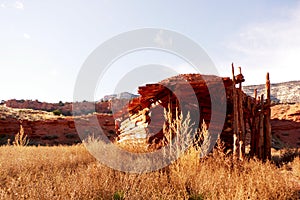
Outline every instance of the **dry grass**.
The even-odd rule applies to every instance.
[[[120,172],[109,168],[97,162],[95,158],[90,155],[83,145],[69,146],[45,147],[4,146],[0,147],[0,199],[188,199],[192,200],[209,199],[299,199],[300,183],[300,159],[298,154],[291,162],[282,162],[281,169],[271,162],[263,163],[257,160],[250,160],[237,163],[232,161],[232,157],[224,154],[222,150],[222,144],[218,143],[218,148],[214,150],[213,154],[202,159],[198,158],[205,149],[192,147],[171,165],[162,170],[149,173],[135,174]],[[176,146],[181,140],[186,141],[185,135],[189,136],[190,125],[188,120],[181,120],[182,116],[176,118],[174,129],[170,134],[174,132],[181,133],[173,136],[175,141],[173,148],[181,148]],[[95,150],[104,145],[101,141],[91,138],[85,143]],[[139,144],[129,147],[120,146],[135,152],[144,152],[148,149],[140,149]],[[117,157],[114,151],[109,151],[108,157],[122,164],[122,157]],[[202,128],[204,145],[209,136],[204,134],[206,129]],[[287,152],[282,158],[287,157]]]
[[[165,170],[144,174],[127,174],[113,170],[98,163],[87,151],[82,144],[76,146],[36,147],[0,146],[0,199],[123,199],[240,199],[299,199],[297,184],[300,177],[300,159],[296,158],[289,166],[290,173],[284,173],[287,168],[277,168],[274,164],[252,160],[233,165],[230,158],[217,151],[211,156],[201,160],[199,158],[199,151],[191,149],[182,157]]]
[[[1,105],[0,106],[0,119],[13,118],[20,120],[36,121],[37,120],[47,120],[61,118],[66,118],[63,116],[57,116],[55,115],[51,112],[42,111],[38,110],[26,109],[22,109],[12,108]]]
[[[18,146],[27,146],[29,142],[29,138],[28,140],[26,133],[25,135],[24,129],[22,125],[20,125],[20,129],[18,133],[15,136],[15,138],[13,142],[13,145]],[[8,142],[8,146],[10,144],[9,140]]]

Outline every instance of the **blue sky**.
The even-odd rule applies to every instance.
[[[6,0],[0,0],[0,99],[6,100],[11,98],[22,99],[36,99],[49,102],[72,101],[75,82],[81,66],[93,50],[103,42],[120,33],[136,29],[148,27],[169,29],[185,35],[203,47],[215,64],[220,76],[230,76],[230,65],[232,61],[238,66],[242,66],[247,84],[255,84],[264,83],[266,72],[270,72],[272,82],[299,80],[300,52],[300,1],[281,1],[277,0],[259,1],[212,1],[149,1],[133,0],[115,1],[111,0],[93,1],[42,1],[26,0],[21,1]],[[154,59],[156,63],[169,65],[175,68],[180,72],[189,72],[188,68],[180,61],[163,54],[156,56],[157,52],[141,58],[141,53],[127,59],[125,58],[115,65],[115,70],[108,74],[106,79],[111,82],[95,92],[95,99],[114,91],[114,86],[122,75],[118,76],[114,73],[126,74],[131,65],[150,64]]]

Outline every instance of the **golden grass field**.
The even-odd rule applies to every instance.
[[[230,156],[226,156],[218,151],[204,159],[199,160],[199,151],[192,149],[165,170],[144,174],[128,174],[111,169],[97,162],[82,145],[72,146],[39,147],[29,146],[0,146],[0,199],[192,199],[295,199],[299,199],[300,182],[300,158],[296,157],[292,162],[285,164],[280,168],[270,162],[263,163],[252,159],[234,165]]]

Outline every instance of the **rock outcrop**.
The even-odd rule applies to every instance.
[[[275,83],[271,84],[271,100],[275,103],[300,103],[300,81],[289,81],[291,82]],[[257,89],[258,95],[260,95],[264,93],[265,87],[264,83],[260,85],[243,86],[243,89],[248,95],[253,96],[254,92],[254,89]]]
[[[271,116],[272,134],[281,141],[284,143],[280,145],[285,145],[291,147],[300,147],[300,104],[280,104],[272,107]]]
[[[139,96],[128,92],[124,92],[117,94],[105,95],[102,99],[102,101],[108,101],[118,99],[123,99],[127,100],[132,99],[137,97]]]
[[[57,103],[53,103],[41,102],[37,100],[34,101],[30,100],[19,100],[13,99],[11,100],[3,101],[2,104],[7,106],[7,107],[23,109],[30,109],[51,112],[57,110],[66,116],[77,115],[84,115],[89,114],[94,112],[103,113],[109,113],[111,112],[110,103],[108,102],[86,102],[88,101],[72,103],[68,102],[65,103],[61,102]],[[77,107],[80,106],[80,112],[72,112],[72,107],[75,103]]]
[[[89,114],[91,115],[72,117],[56,116],[53,114],[42,111],[38,111],[27,109],[14,109],[0,106],[0,145],[7,144],[8,140],[12,143],[16,134],[20,131],[20,124],[22,124],[25,133],[28,137],[30,145],[53,145],[64,144],[69,145],[74,144],[82,142],[81,141],[74,124],[74,119],[79,121],[82,126],[86,126],[87,130],[94,127],[90,127],[89,121],[96,117],[97,120],[106,135],[109,139],[113,141],[115,137],[115,127],[113,118],[111,114]]]

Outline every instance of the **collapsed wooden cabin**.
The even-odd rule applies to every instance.
[[[224,142],[226,149],[231,149],[236,158],[243,159],[245,155],[245,151],[246,141],[250,146],[250,155],[263,159],[270,159],[271,155],[271,138],[270,115],[270,86],[269,75],[267,75],[266,90],[266,99],[263,95],[259,98],[255,93],[253,98],[245,94],[242,90],[242,83],[244,79],[240,68],[240,73],[235,76],[234,71],[234,67],[232,66],[233,77],[219,77],[211,75],[189,74],[183,74],[167,79],[155,84],[149,84],[139,87],[138,92],[140,96],[133,99],[119,111],[114,113],[116,127],[118,135],[118,142],[138,142],[152,145],[161,144],[164,140],[165,135],[164,130],[169,125],[169,121],[165,118],[165,111],[169,112],[174,121],[178,116],[178,112],[187,115],[187,111],[198,122],[197,127],[201,128],[201,122],[205,122],[209,130],[212,135],[218,135],[221,131],[220,138]]]

